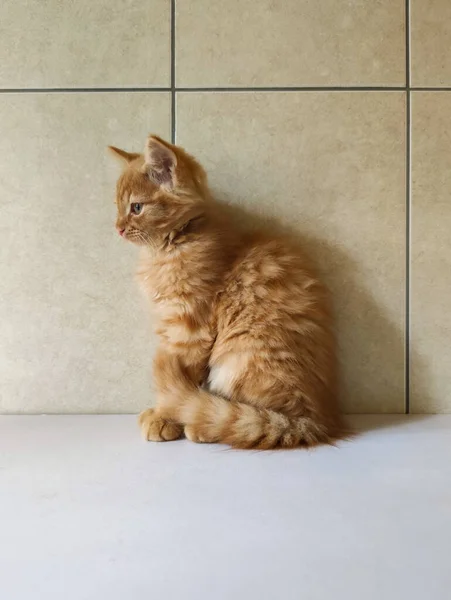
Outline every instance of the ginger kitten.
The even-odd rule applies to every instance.
[[[157,320],[156,332],[160,341],[154,364],[154,376],[157,393],[156,408],[144,411],[138,420],[146,438],[153,441],[174,440],[183,435],[194,442],[222,442],[237,448],[272,449],[330,443],[344,435],[337,404],[335,345],[326,291],[296,247],[287,240],[263,233],[241,233],[231,222],[222,208],[211,196],[203,168],[182,149],[155,136],[149,136],[143,155],[110,148],[123,160],[125,168],[117,184],[117,229],[122,237],[143,248],[138,275]]]

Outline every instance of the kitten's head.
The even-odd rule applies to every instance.
[[[118,181],[116,193],[117,215],[116,227],[121,236],[138,245],[159,245],[176,237],[186,227],[188,223],[202,215],[209,197],[206,175],[203,169],[196,160],[179,147],[168,143],[156,136],[149,136],[143,154],[129,153],[114,147],[109,147],[122,161],[125,168]]]

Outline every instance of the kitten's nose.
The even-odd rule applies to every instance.
[[[125,229],[120,227],[117,227],[118,232],[120,236],[124,236],[123,235],[125,231]]]

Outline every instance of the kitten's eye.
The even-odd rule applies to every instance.
[[[131,212],[136,215],[140,214],[142,210],[143,204],[141,203],[132,203],[131,206]]]

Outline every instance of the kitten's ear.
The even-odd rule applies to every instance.
[[[140,156],[138,153],[129,153],[116,147],[112,146],[108,146],[108,148],[113,155],[118,158],[123,162],[127,164],[129,164]]]
[[[150,135],[147,140],[144,152],[144,157],[145,163],[144,168],[151,180],[158,185],[171,189],[175,186],[175,171],[177,163],[177,159],[176,155],[169,145],[163,140],[157,136]]]

